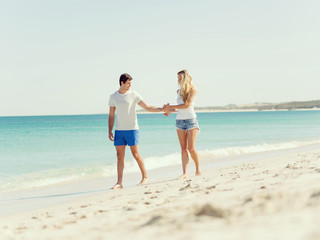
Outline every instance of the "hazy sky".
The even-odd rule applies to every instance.
[[[195,105],[199,107],[262,102],[302,101],[320,99],[320,0],[228,0],[224,1],[184,0],[164,0],[160,1],[144,0],[129,1],[87,0],[14,0],[10,1],[0,0],[0,116],[20,115],[75,114],[108,113],[108,96],[118,89],[118,80],[121,73],[128,72],[134,79],[132,89],[140,93],[149,105],[161,105],[167,102],[175,103],[177,86],[176,72],[187,68],[193,76],[198,93]]]

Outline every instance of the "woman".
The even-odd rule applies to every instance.
[[[183,175],[178,179],[184,179],[188,177],[188,168],[189,158],[188,151],[195,163],[196,171],[195,175],[200,177],[201,173],[199,163],[198,154],[195,148],[195,144],[197,136],[199,131],[199,127],[196,114],[194,110],[194,101],[197,91],[192,83],[192,78],[187,70],[183,70],[178,73],[178,83],[180,88],[177,92],[178,96],[177,101],[178,105],[172,105],[168,104],[163,106],[164,113],[167,117],[173,112],[177,112],[176,119],[176,125],[177,133],[179,140],[181,148],[181,152]]]

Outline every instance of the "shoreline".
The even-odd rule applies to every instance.
[[[107,236],[112,238],[130,239],[135,236],[144,239],[166,239],[170,236],[181,238],[189,236],[189,239],[211,239],[215,237],[226,239],[239,239],[239,235],[246,239],[257,239],[257,233],[260,239],[269,239],[273,237],[280,239],[287,237],[293,239],[317,239],[320,235],[317,224],[320,217],[316,213],[320,208],[320,189],[318,185],[320,178],[320,143],[297,148],[241,155],[202,162],[203,177],[192,177],[194,168],[190,162],[190,173],[191,177],[185,180],[174,180],[181,172],[181,166],[173,166],[149,171],[150,183],[143,186],[135,186],[139,179],[139,174],[131,174],[125,175],[126,187],[121,190],[106,190],[108,183],[113,184],[115,179],[102,179],[78,184],[78,190],[74,185],[56,189],[57,192],[46,192],[42,189],[37,195],[19,196],[6,207],[14,207],[20,201],[21,209],[25,208],[28,203],[36,205],[36,208],[13,213],[0,217],[0,238],[17,239],[100,239]],[[299,234],[291,231],[300,225]],[[41,202],[51,203],[46,206],[39,206]],[[276,227],[279,231],[270,231],[271,227]],[[5,206],[3,198],[0,205]],[[58,198],[66,201],[57,202]],[[198,230],[189,232],[188,229]],[[121,229],[117,228],[121,224]]]
[[[103,189],[103,185],[112,187],[117,176],[116,174],[104,176],[98,174],[96,175],[90,175],[69,180],[26,188],[17,189],[9,191],[0,192],[0,210],[1,210],[1,202],[5,202],[9,199],[18,200],[31,198],[38,199],[39,195],[56,196],[81,195],[81,193],[88,194],[101,191],[109,191],[108,187]],[[256,146],[243,147],[241,154],[237,148],[234,149],[230,148],[231,152],[229,156],[224,153],[217,153],[210,155],[209,156],[207,151],[199,151],[199,156],[201,159],[201,165],[207,170],[215,169],[218,167],[230,166],[230,164],[237,164],[249,161],[248,159],[257,159],[275,154],[290,153],[305,149],[314,148],[314,146],[320,146],[320,140],[311,140],[306,142],[304,141],[294,145],[286,143],[281,143],[286,146],[271,146],[262,150],[255,151],[251,148]],[[180,165],[180,160],[179,163],[168,165],[160,166],[148,169],[149,177],[151,181],[162,180],[167,180],[171,177],[174,178],[180,175],[181,166]],[[132,169],[125,171],[124,183],[124,187],[133,187],[136,185],[131,182],[139,182],[140,173],[137,167],[134,172]],[[91,188],[96,184],[102,188],[100,189]],[[191,159],[189,169],[194,169]],[[177,154],[176,158],[180,158],[180,154]],[[74,193],[74,190],[77,190],[79,194]],[[0,217],[2,214],[5,211],[0,211]],[[82,186],[90,186],[90,189],[85,187]],[[32,195],[37,196],[37,197],[28,197]],[[162,172],[167,173],[162,176]],[[174,170],[175,174],[171,174]],[[215,149],[218,151],[221,149]]]
[[[82,175],[81,167],[77,167],[80,174],[75,173],[73,168],[65,169],[61,169],[64,171],[64,175],[58,175],[59,171],[53,169],[48,172],[50,176],[55,176],[51,174],[56,171],[55,175],[59,178],[39,178],[38,175],[45,176],[47,172],[37,172],[28,174],[22,177],[15,185],[13,184],[10,185],[11,181],[2,182],[6,187],[1,186],[0,197],[1,202],[1,196],[12,195],[16,194],[19,195],[24,191],[28,196],[29,192],[46,191],[46,189],[52,189],[74,184],[96,181],[98,179],[103,179],[116,178],[116,165],[108,166],[113,168],[112,174],[103,174],[103,168],[108,167],[101,163],[100,170],[88,175]],[[211,150],[198,150],[199,157],[201,162],[220,161],[228,161],[228,159],[237,158],[241,159],[248,154],[258,154],[263,156],[272,151],[290,151],[311,145],[320,144],[320,140],[310,138],[299,142],[295,141],[266,144],[261,144],[236,147],[219,148]],[[170,156],[170,163],[166,161],[166,164],[159,164],[151,158],[145,157],[145,163],[148,170],[157,172],[158,169],[163,169],[175,166],[180,170],[180,153],[176,152],[167,155],[155,157],[161,162],[163,158],[167,161],[167,157]],[[131,158],[132,162],[127,162],[125,173],[127,175],[135,174],[139,173],[139,169],[134,160]],[[24,184],[21,186],[17,185],[20,182]],[[72,178],[67,174],[73,174]],[[7,187],[6,184],[10,184]]]

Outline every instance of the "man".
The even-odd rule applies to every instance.
[[[136,113],[136,106],[137,104],[144,109],[151,112],[160,112],[164,109],[148,105],[138,93],[130,90],[132,82],[132,77],[126,73],[120,76],[119,82],[120,86],[119,90],[110,96],[109,103],[110,108],[109,113],[109,139],[114,142],[117,154],[117,167],[118,179],[116,184],[110,189],[122,189],[122,182],[124,166],[124,161],[126,145],[130,146],[131,153],[137,162],[142,175],[142,179],[138,185],[146,184],[148,180],[147,174],[145,168],[143,159],[140,154],[139,149],[139,128]],[[117,120],[115,130],[115,137],[112,132],[115,120],[115,112],[117,115]]]

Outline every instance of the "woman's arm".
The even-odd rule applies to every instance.
[[[143,100],[139,102],[138,105],[147,111],[152,112],[162,112],[163,110],[163,108],[159,108],[154,106],[150,106]]]
[[[178,111],[174,109],[169,109],[169,110],[164,112],[165,117],[166,116],[169,116],[171,113],[176,112]]]
[[[171,109],[184,109],[189,108],[194,100],[194,99],[196,95],[197,91],[194,87],[190,92],[190,93],[186,102],[182,104],[178,105],[167,105],[162,109],[166,112],[170,110]]]

